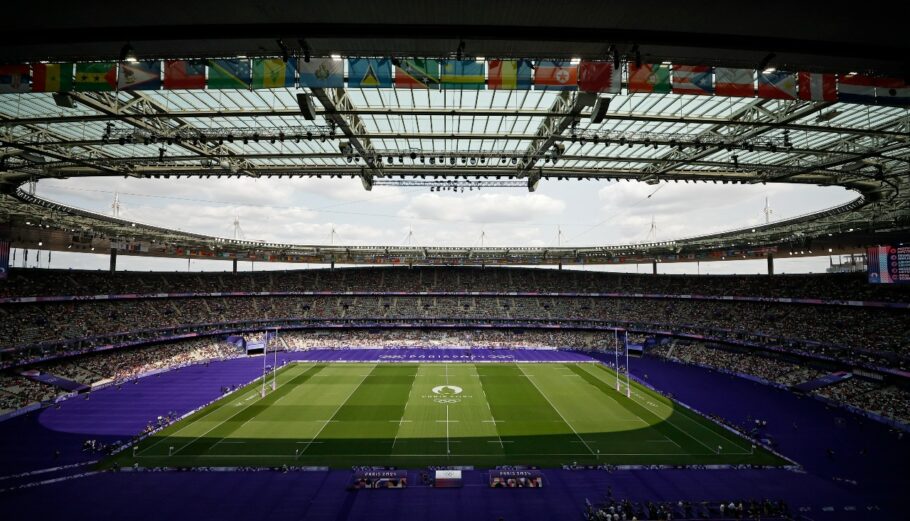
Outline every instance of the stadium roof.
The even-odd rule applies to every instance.
[[[558,257],[566,262],[591,261],[595,252],[610,259],[618,252],[637,252],[644,257],[736,249],[763,252],[765,247],[804,243],[813,238],[838,237],[838,247],[849,248],[883,241],[910,228],[908,172],[910,163],[910,115],[905,107],[832,102],[628,92],[627,84],[620,93],[599,95],[610,102],[602,122],[591,122],[598,95],[577,91],[318,88],[245,90],[187,90],[8,94],[0,96],[2,154],[0,209],[23,242],[34,222],[69,231],[58,247],[71,247],[73,232],[114,242],[151,240],[172,246],[164,254],[176,254],[176,247],[230,249],[234,253],[260,251],[265,257],[292,252],[341,260],[344,247],[244,243],[111,219],[33,197],[32,183],[39,179],[96,176],[129,176],[138,178],[272,176],[359,177],[368,190],[375,184],[428,185],[441,190],[475,186],[521,186],[534,191],[539,184],[573,180],[634,180],[646,182],[791,183],[846,186],[858,194],[849,204],[808,216],[745,230],[650,245],[592,245],[588,248],[536,248],[515,262]],[[0,47],[0,60],[87,56],[111,59],[110,43],[129,31],[140,58],[186,56],[169,47],[172,38],[188,37],[179,24],[165,31],[166,10],[155,10],[140,28],[124,18],[90,20],[66,7],[40,22],[58,30],[45,44],[23,34],[16,42]],[[722,20],[733,34],[751,34],[781,50],[774,63],[805,66],[805,70],[831,70],[835,63],[893,72],[901,69],[888,49],[888,34],[830,38],[846,20],[830,18],[804,33],[808,56],[786,51],[794,42],[744,20]],[[488,35],[491,29],[456,13],[447,27],[419,24],[410,40],[387,34],[374,40],[324,36],[337,18],[331,8],[320,7],[311,13],[310,37],[286,39],[297,55],[307,46],[318,57],[337,49],[401,57],[414,55],[418,46],[428,55],[443,56],[448,32],[459,28],[466,34]],[[621,35],[640,38],[644,62],[686,56],[714,65],[743,66],[772,56],[736,39],[707,29],[681,15],[678,24],[662,22],[691,45],[669,46],[643,27]],[[575,44],[589,39],[590,30],[559,31],[538,41],[516,38],[514,50],[503,49],[499,38],[469,40],[471,56],[561,57]],[[427,259],[426,248],[361,247],[369,251],[363,258]],[[523,249],[518,245],[507,254],[500,248],[452,248],[451,257],[506,258]],[[216,49],[199,44],[200,53],[244,51],[249,43],[228,36],[213,39]],[[257,34],[285,27],[261,12],[252,14],[245,31]],[[542,9],[508,25],[514,36],[544,24]],[[574,3],[552,23],[568,26],[586,18]],[[199,34],[218,34],[230,25],[229,15],[217,14]],[[315,106],[315,119],[305,120],[296,94],[307,92]],[[605,49],[576,45],[581,58],[605,58]],[[385,11],[360,28],[381,32]],[[616,42],[624,58],[632,59],[630,40]],[[257,55],[275,55],[276,50],[260,45]],[[625,4],[620,11],[631,17],[636,8]],[[82,35],[72,27],[95,28]],[[439,38],[426,31],[436,26]]]

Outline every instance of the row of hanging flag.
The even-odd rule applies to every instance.
[[[620,93],[623,86],[631,93],[667,93],[832,101],[894,105],[910,105],[910,85],[904,80],[852,74],[830,74],[662,64],[627,64],[624,84],[623,67],[615,68],[612,62],[584,61],[540,61],[534,64],[529,60],[465,60],[348,58],[346,86],[353,88],[462,89],[521,90],[578,90],[603,93]],[[182,89],[267,89],[292,87],[335,88],[345,87],[344,60],[329,58],[316,58],[285,61],[275,58],[239,59],[183,60],[92,63],[67,63],[0,66],[0,93]]]

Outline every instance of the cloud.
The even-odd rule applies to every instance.
[[[516,195],[497,193],[487,193],[464,196],[445,196],[435,193],[417,195],[402,209],[398,212],[399,216],[412,219],[427,219],[454,222],[494,223],[499,222],[528,222],[544,216],[560,215],[566,208],[565,202],[542,194],[530,194]]]

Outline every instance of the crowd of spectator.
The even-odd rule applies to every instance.
[[[542,348],[564,348],[590,351],[612,347],[613,337],[584,331],[553,331],[469,330],[436,331],[426,330],[361,330],[349,331],[326,330],[322,331],[299,331],[280,333],[279,344],[293,350],[299,350],[319,348],[396,348],[400,347],[441,348],[522,348],[527,347]]]
[[[586,505],[585,518],[591,521],[669,520],[678,519],[743,519],[747,520],[772,519],[792,519],[788,505],[782,500],[759,499],[719,501],[654,501],[640,502],[614,498],[609,487],[605,501],[595,505],[588,501]]]
[[[841,301],[858,300],[910,302],[910,289],[899,285],[869,285],[862,273],[778,275],[773,277],[758,275],[654,275],[534,268],[426,267],[365,267],[367,268],[317,269],[237,273],[122,272],[50,270],[42,269],[11,269],[8,281],[0,286],[0,297],[153,293],[165,292],[296,291],[390,291],[413,292],[429,291],[548,292],[603,292],[768,297],[811,298]]]
[[[648,351],[653,355],[679,362],[699,365],[720,370],[752,375],[787,386],[791,386],[818,378],[829,372],[774,358],[770,358],[737,351],[731,351],[698,343],[687,344],[676,343],[669,345],[660,346]],[[855,376],[840,382],[817,389],[813,393],[831,400],[858,408],[897,421],[910,424],[910,391],[880,382],[875,382]]]
[[[40,382],[35,381],[17,374],[0,374],[0,414],[23,407],[31,403],[49,400],[54,398],[60,391],[54,387]]]
[[[702,301],[632,298],[476,296],[439,297],[403,296],[213,297],[0,305],[0,338],[5,347],[60,342],[102,336],[93,343],[108,344],[116,334],[130,338],[145,334],[138,331],[231,322],[241,324],[261,320],[310,320],[407,319],[601,321],[635,329],[699,334],[719,340],[738,340],[787,348],[842,360],[901,368],[910,367],[910,321],[906,320],[906,310],[896,310],[833,306],[821,308],[816,306],[761,302]]]

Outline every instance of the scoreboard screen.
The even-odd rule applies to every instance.
[[[867,256],[868,278],[869,283],[885,284],[896,283],[910,283],[910,246],[878,246],[867,249]]]

